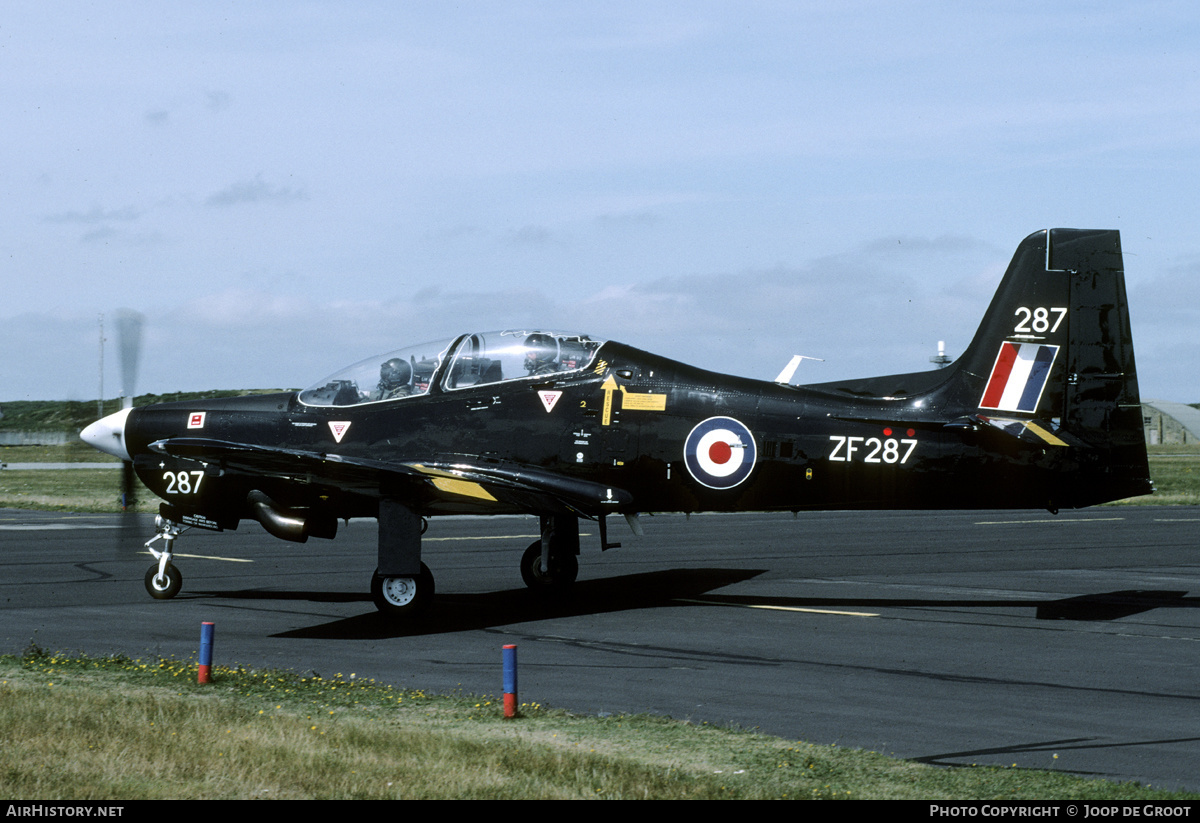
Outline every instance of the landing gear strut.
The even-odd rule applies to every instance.
[[[151,554],[156,558],[157,562],[147,570],[144,581],[146,589],[152,598],[161,600],[170,599],[176,596],[182,587],[183,578],[181,572],[171,563],[173,543],[184,529],[181,525],[161,516],[156,516],[156,527],[161,531],[144,544]],[[152,548],[152,544],[159,539],[164,540],[164,549],[160,552]]]
[[[432,602],[435,588],[433,576],[428,567],[420,560],[421,538],[428,523],[418,512],[401,502],[385,498],[381,500],[378,518],[379,528],[378,563],[371,581],[372,600],[382,614],[394,617],[409,617],[423,612]]]
[[[578,518],[567,515],[541,515],[540,520],[541,538],[530,545],[522,555],[520,569],[523,581],[532,591],[543,593],[562,593],[575,582],[578,572],[579,535]]]

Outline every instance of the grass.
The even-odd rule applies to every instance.
[[[18,470],[9,468],[0,471],[0,507],[57,511],[90,512],[111,512],[120,510],[121,471],[115,468],[55,470]],[[8,464],[27,463],[85,463],[119,465],[119,459],[102,453],[81,442],[72,442],[57,446],[0,446],[0,463]],[[159,501],[138,481],[138,500],[135,510],[145,512],[157,512]]]
[[[1119,501],[1123,504],[1146,505],[1200,505],[1200,444],[1182,445],[1158,445],[1148,447],[1150,472],[1156,488],[1156,494]]]
[[[212,685],[197,685],[195,663],[173,660],[146,661],[53,654],[32,647],[23,657],[0,656],[0,797],[62,800],[471,798],[476,799],[993,799],[1195,800],[1200,795],[1165,792],[1136,784],[1086,780],[1066,774],[1009,767],[937,768],[868,752],[781,740],[744,730],[701,726],[650,716],[585,717],[526,702],[517,720],[504,720],[499,701],[491,697],[442,696],[397,689],[348,673],[329,677],[218,666]]]
[[[115,465],[119,463],[119,459],[98,451],[80,440],[75,439],[61,445],[45,446],[0,446],[0,463],[110,463]]]
[[[0,508],[11,508],[79,512],[111,512],[121,510],[119,501],[121,477],[120,471],[109,469],[54,471],[44,470],[28,471],[6,470],[0,473]],[[159,501],[139,484],[139,493],[135,510],[145,512],[157,512]]]

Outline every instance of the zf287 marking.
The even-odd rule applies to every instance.
[[[918,442],[916,438],[888,438],[830,435],[830,439],[835,445],[829,457],[829,461],[898,464],[905,464],[911,456]]]

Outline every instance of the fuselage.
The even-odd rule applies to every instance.
[[[433,575],[420,558],[424,517],[454,514],[526,514],[538,516],[540,537],[521,555],[521,577],[532,589],[564,591],[576,578],[582,517],[597,520],[601,547],[608,548],[606,517],[620,512],[638,532],[636,513],[837,509],[1075,508],[1151,492],[1118,232],[1105,230],[1052,229],[1032,233],[1020,243],[971,343],[947,369],[798,387],[718,374],[588,335],[522,328],[473,333],[398,350],[361,361],[300,392],[160,405],[121,411],[85,429],[85,441],[131,462],[142,481],[161,499],[159,529],[165,547],[144,580],[151,597],[168,600],[183,584],[170,547],[185,527],[232,528],[249,518],[286,541],[334,536],[342,518],[369,517],[378,519],[377,565],[370,588],[377,607],[389,614],[418,614],[434,596]]]
[[[450,466],[460,463],[532,468],[626,490],[631,501],[621,509],[639,512],[674,512],[872,508],[937,508],[1070,507],[1100,502],[1087,480],[1087,451],[1027,442],[970,422],[967,408],[958,408],[953,385],[919,375],[930,387],[898,397],[855,397],[844,391],[789,386],[708,372],[609,341],[598,349],[594,367],[448,391],[435,373],[425,394],[345,407],[305,404],[297,392],[135,408],[124,422],[124,444],[143,483],[158,496],[185,511],[238,511],[251,490],[260,490],[285,507],[320,507],[338,518],[375,516],[379,498],[388,496],[387,480],[359,476],[336,484],[268,462],[252,474],[209,462],[169,456],[153,444],[189,436],[320,457],[335,475],[340,462]],[[527,510],[470,495],[436,494],[414,502],[421,514],[514,513]]]

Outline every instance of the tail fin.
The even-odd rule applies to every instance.
[[[1026,424],[1052,446],[1078,445],[1087,447],[1070,451],[1079,464],[1073,472],[1071,500],[1062,500],[1063,506],[1084,505],[1152,492],[1149,478],[1119,235],[1115,230],[1052,229],[1033,233],[1020,244],[972,342],[956,364],[947,402],[981,418]]]

